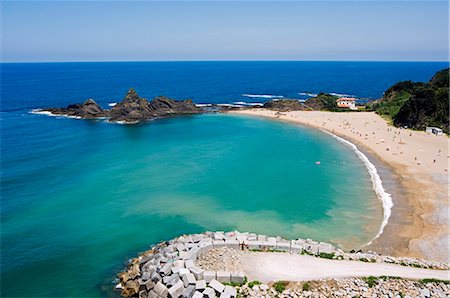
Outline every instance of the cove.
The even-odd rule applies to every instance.
[[[16,123],[12,134],[6,128],[2,141],[9,145],[2,148],[2,240],[5,245],[2,254],[2,279],[4,296],[102,296],[112,285],[111,278],[128,258],[160,241],[188,233],[198,233],[207,230],[238,230],[294,238],[309,238],[333,243],[346,249],[357,248],[371,240],[376,234],[382,220],[382,207],[373,190],[369,174],[358,156],[344,144],[322,132],[296,125],[235,115],[212,114],[164,119],[136,126],[112,124],[101,121],[62,119],[40,115],[7,113],[4,123]]]

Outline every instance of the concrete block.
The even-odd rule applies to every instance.
[[[203,274],[204,280],[208,283],[212,280],[216,278],[216,272],[214,271],[204,271]]]
[[[158,298],[158,295],[152,290],[151,289],[148,293],[148,296],[146,297],[151,298]]]
[[[172,274],[179,274],[180,269],[184,267],[173,267],[171,268]]]
[[[317,244],[305,243],[304,248],[305,251],[311,254],[317,255],[318,253],[318,246]]]
[[[267,236],[265,235],[257,235],[257,241],[262,242],[267,241]]]
[[[291,252],[295,254],[298,254],[302,252],[303,248],[303,246],[302,245],[298,245],[293,243],[291,243]]]
[[[197,291],[196,291],[192,297],[193,298],[203,298],[203,294],[201,292]]]
[[[160,281],[154,286],[153,290],[157,295],[158,297],[162,297],[164,298],[168,296],[168,290],[166,286]]]
[[[230,277],[230,281],[236,283],[244,283],[245,279],[245,277],[244,273],[240,272],[231,272]]]
[[[200,280],[196,281],[196,289],[200,291],[202,291],[207,288],[206,281],[204,280]]]
[[[212,298],[216,297],[216,295],[215,290],[209,287],[207,287],[203,292],[203,296],[210,298]]]
[[[232,287],[228,285],[226,285],[224,290],[223,294],[225,294],[229,297],[235,297],[237,296],[237,292],[236,288]]]
[[[189,251],[191,255],[189,259],[194,260],[196,260],[200,253],[200,248],[197,246],[194,247],[189,250]]]
[[[229,283],[230,281],[230,272],[222,271],[217,271],[216,274],[216,280],[222,283]]]
[[[192,266],[194,267],[189,268],[190,272],[194,275],[197,280],[199,280],[203,279],[203,276],[204,270],[197,266]]]
[[[169,292],[170,297],[175,298],[177,298],[181,296],[184,291],[184,288],[183,283],[180,279],[178,282],[173,285],[173,286],[168,289],[168,294]]]
[[[181,296],[183,298],[192,298],[196,290],[194,285],[188,285],[190,286],[186,287]]]
[[[215,247],[213,247],[213,243],[212,241],[210,242],[203,242],[199,243],[199,254],[200,254],[213,248]]]
[[[262,243],[258,241],[249,241],[245,244],[247,244],[249,249],[257,249],[257,250],[261,249]]]
[[[213,289],[219,294],[223,292],[225,287],[224,285],[215,279],[214,279],[209,282],[208,286]]]
[[[192,234],[192,239],[193,243],[197,243],[201,241],[204,237],[204,235],[200,234],[194,234],[193,236]]]
[[[147,282],[146,280],[145,286],[147,290],[148,291],[149,291],[154,288],[155,284],[152,280],[148,280]]]
[[[167,285],[165,286],[172,286],[177,283],[180,279],[180,276],[177,274],[173,274],[175,275],[171,275],[170,277],[165,284]],[[164,279],[163,280],[164,282]]]
[[[184,285],[186,288],[189,285],[195,285],[196,281],[196,280],[193,274],[191,273],[187,273],[189,274],[184,275],[182,279],[183,279]]]
[[[176,246],[176,250],[180,252],[183,251],[187,250],[186,249],[184,244],[182,243],[178,243]]]
[[[228,248],[239,249],[239,242],[236,240],[230,239],[226,239],[225,242],[225,246],[230,247]]]
[[[157,273],[156,271],[152,274],[151,279],[152,281],[156,283],[162,279],[162,278],[159,273]]]
[[[225,240],[214,240],[213,243],[213,247],[216,248],[220,248],[225,246]]]
[[[334,246],[328,243],[319,243],[319,245],[318,249],[319,253],[323,253],[330,254],[335,253],[335,249]]]
[[[224,232],[215,232],[213,235],[213,239],[216,240],[225,240],[225,237]]]
[[[189,269],[185,268],[180,268],[179,273],[177,274],[179,274],[181,278],[187,274],[190,273]]]
[[[138,295],[139,298],[145,298],[149,297],[147,295],[147,291],[143,290],[141,290]]]
[[[280,241],[276,243],[278,244],[277,245],[276,249],[281,251],[290,252],[291,244],[289,241]]]
[[[239,244],[241,244],[247,241],[248,235],[248,234],[241,233],[237,235],[237,240]]]
[[[172,263],[167,263],[160,269],[159,273],[165,275],[167,275],[171,273],[171,271]]]
[[[253,233],[249,233],[251,234],[248,234],[247,240],[250,241],[257,241],[257,235]]]
[[[188,259],[190,260],[186,260],[184,265],[186,265],[184,266],[188,269],[196,265],[194,264],[193,260]]]

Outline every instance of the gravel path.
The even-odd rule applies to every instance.
[[[210,250],[201,254],[197,260],[196,264],[205,270],[216,271],[228,271],[232,272],[235,271],[239,271],[242,269],[241,258],[244,253],[245,252],[226,247],[223,247]]]
[[[244,252],[241,258],[242,269],[249,280],[258,280],[262,282],[268,282],[278,280],[283,280],[296,281],[346,277],[381,276],[395,276],[405,278],[416,279],[433,278],[445,280],[450,280],[450,270],[435,270],[416,268],[384,263],[367,263],[359,261],[329,260],[306,255],[297,255],[285,253],[269,252]]]

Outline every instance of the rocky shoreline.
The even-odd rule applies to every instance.
[[[265,251],[284,252],[294,254],[306,254],[328,259],[345,260],[356,260],[364,262],[383,262],[415,267],[448,270],[450,266],[442,263],[412,258],[398,258],[380,255],[374,252],[345,252],[329,243],[318,242],[308,239],[287,240],[280,237],[273,237],[251,233],[234,232],[207,232],[200,234],[184,235],[174,239],[160,243],[130,261],[125,271],[118,274],[119,281],[116,287],[124,297],[132,297],[137,296],[141,298],[166,297],[229,297],[245,296],[256,297],[262,297],[258,290],[249,287],[244,273],[238,271],[239,251]],[[444,293],[449,293],[448,285],[440,281],[433,284],[443,288]],[[224,259],[230,260],[230,256],[237,264],[223,264]],[[267,296],[272,297],[269,287],[265,290]],[[354,282],[359,279],[342,279]],[[283,292],[278,289],[275,297]],[[287,294],[283,297],[294,297],[293,295]],[[223,254],[229,254],[223,259]]]

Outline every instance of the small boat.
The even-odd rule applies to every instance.
[[[315,163],[316,165],[320,165],[322,163],[320,161],[316,161]]]

